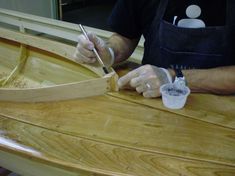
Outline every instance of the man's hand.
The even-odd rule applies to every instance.
[[[96,48],[105,65],[107,66],[111,66],[113,64],[114,60],[114,54],[111,48],[109,48],[103,40],[95,35],[94,33],[87,33],[89,40],[86,39],[84,35],[79,35],[78,37],[78,41],[77,48],[74,54],[74,59],[79,63],[95,63],[96,61],[96,57],[93,51],[91,51],[95,48]]]
[[[150,65],[144,65],[130,72],[124,76],[120,78],[118,82],[118,87],[123,88],[128,85],[134,88],[135,88],[138,93],[143,93],[143,96],[147,98],[160,97],[161,95],[160,90],[160,86],[167,83],[172,82],[172,79],[168,71],[168,70],[154,66]]]

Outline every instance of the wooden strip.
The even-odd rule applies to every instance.
[[[188,118],[183,117],[178,115],[154,109],[108,96],[100,96],[91,98],[79,99],[72,101],[48,103],[28,104],[0,103],[0,114],[10,118],[36,125],[52,130],[71,135],[86,138],[116,145],[134,148],[145,151],[150,151],[154,153],[161,153],[184,158],[201,160],[210,162],[221,163],[228,165],[235,166],[235,130],[230,129]]]
[[[131,102],[140,104],[145,105],[152,108],[169,112],[191,118],[221,126],[229,128],[235,129],[235,96],[220,96],[209,94],[190,94],[186,103],[186,105],[183,109],[179,110],[172,110],[167,108],[163,106],[161,98],[153,99],[147,99],[137,93],[133,91],[123,91],[123,89],[120,93],[110,92],[109,95],[126,100]]]
[[[92,79],[87,81],[83,81],[75,83],[65,84],[59,85],[55,85],[39,88],[23,88],[15,89],[1,88],[0,91],[0,100],[4,101],[23,102],[36,102],[55,101],[72,99],[81,98],[92,96],[95,96],[105,94],[106,92],[111,90],[110,83],[110,77],[107,76],[106,78],[102,78]]]
[[[0,8],[0,13],[1,19],[0,17],[0,22],[7,24],[9,24],[15,26],[24,26],[24,28],[50,35],[58,37],[61,37],[72,41],[77,42],[77,36],[80,32],[78,25],[76,24],[66,22],[47,18],[19,12]],[[108,38],[113,34],[110,32],[97,29],[96,28],[86,27],[89,31],[92,31],[104,38]]]
[[[24,26],[24,28],[29,29],[54,36],[59,37],[76,42],[77,42],[77,36],[79,32],[81,32],[77,24],[67,22],[59,20],[51,19],[34,15],[24,13],[0,8],[0,22],[20,27],[20,26]],[[107,39],[113,34],[112,32],[99,29],[86,26],[86,29],[95,33],[100,37]],[[139,47],[143,47],[144,39],[142,38],[139,44]]]
[[[35,175],[52,176],[58,174],[57,176],[63,175],[63,176],[79,174],[90,175],[125,176],[139,176],[174,175],[201,176],[209,175],[216,176],[219,172],[221,176],[225,174],[230,175],[235,174],[235,167],[232,167],[204,162],[191,160],[187,160],[148,152],[139,151],[132,148],[125,148],[84,139],[58,133],[52,131],[0,117],[0,128],[2,132],[0,136],[0,164],[4,163],[4,166],[25,176],[35,173]]]
[[[0,8],[0,22],[20,27],[21,26],[23,26],[28,29],[46,34],[73,41],[73,42],[77,42],[77,37],[81,32],[77,24],[70,23],[52,19],[37,16],[9,10],[3,9]],[[144,41],[143,37],[142,37],[135,51],[129,59],[133,61],[139,63],[141,62],[143,54],[143,49]],[[112,34],[112,32],[98,29],[90,27],[86,27],[87,31],[93,32],[105,40],[107,40]]]
[[[7,84],[13,80],[19,73],[22,69],[25,64],[26,60],[28,56],[27,54],[27,50],[25,45],[21,45],[19,53],[18,62],[16,66],[12,72],[10,73],[8,77],[0,82],[0,85],[3,86]]]

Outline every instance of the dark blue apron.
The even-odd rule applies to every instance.
[[[215,26],[203,28],[198,28],[194,29],[190,28],[181,28],[174,25],[168,22],[163,19],[166,9],[168,5],[168,0],[161,0],[156,14],[152,24],[148,33],[145,37],[146,37],[144,58],[142,64],[148,64],[155,65],[160,67],[169,68],[175,68],[177,67],[183,69],[211,68],[220,66],[233,65],[235,64],[235,56],[234,52],[235,48],[234,41],[235,33],[234,29],[235,9],[234,0],[227,0],[227,21],[225,26]]]

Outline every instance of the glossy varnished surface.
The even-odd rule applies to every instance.
[[[170,110],[163,107],[161,99],[146,99],[133,91],[123,91],[117,92],[111,92],[101,96],[65,101],[42,103],[20,103],[0,102],[0,165],[18,173],[22,175],[50,176],[72,176],[76,175],[89,176],[95,175],[120,176],[154,176],[158,175],[207,176],[235,176],[235,96],[219,96],[203,94],[191,94],[184,109],[180,110]],[[29,57],[22,75],[29,81],[29,86],[42,86],[42,84],[61,84],[96,77],[89,71],[72,63],[54,55],[34,48],[30,48]],[[10,49],[0,58],[2,65],[0,65],[1,70],[9,71],[15,65],[14,61],[18,46],[6,43],[1,45],[0,50]],[[125,64],[124,68],[119,67],[119,75],[126,74]]]
[[[37,163],[41,163],[58,168],[71,171],[85,175],[95,173],[102,175],[121,175],[125,174],[130,175],[200,175],[235,175],[235,150],[234,109],[235,101],[234,97],[220,97],[212,95],[191,95],[190,99],[187,105],[183,110],[175,111],[169,111],[162,106],[160,99],[147,100],[134,93],[121,91],[120,93],[77,100],[59,102],[30,104],[28,103],[14,103],[0,102],[0,110],[1,148],[4,152],[27,158]],[[218,102],[220,100],[223,102],[224,110]]]
[[[193,94],[189,96],[188,101],[184,109],[180,110],[171,110],[164,108],[160,99],[146,99],[134,92],[128,91],[123,91],[116,93],[109,93],[103,96],[66,101],[43,103],[18,103],[0,102],[0,165],[21,175],[30,176],[235,176],[235,96],[219,96],[203,94]],[[75,48],[61,43],[57,45],[54,41],[42,40],[34,36],[29,36],[2,29],[0,33],[1,38],[0,43],[0,78],[11,71],[16,66],[20,43],[30,46],[28,62],[17,79],[21,80],[22,75],[29,84],[17,84],[19,88],[29,87],[36,87],[67,83],[98,77],[92,72],[69,61],[64,61],[64,57],[71,60]],[[47,26],[52,22],[45,19],[39,28]],[[32,21],[28,17],[23,19],[22,26]],[[119,70],[120,75],[126,73],[126,68]],[[59,22],[52,28],[57,29],[63,22]],[[36,18],[32,25],[37,24],[40,19]],[[17,24],[22,18],[17,14]],[[7,86],[15,87],[15,84]],[[29,28],[34,30],[37,28]]]

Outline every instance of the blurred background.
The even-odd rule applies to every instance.
[[[107,24],[107,19],[111,12],[116,0],[0,0],[0,8],[8,9],[41,16],[61,20],[78,24],[82,24],[88,26],[106,30],[110,30]]]

